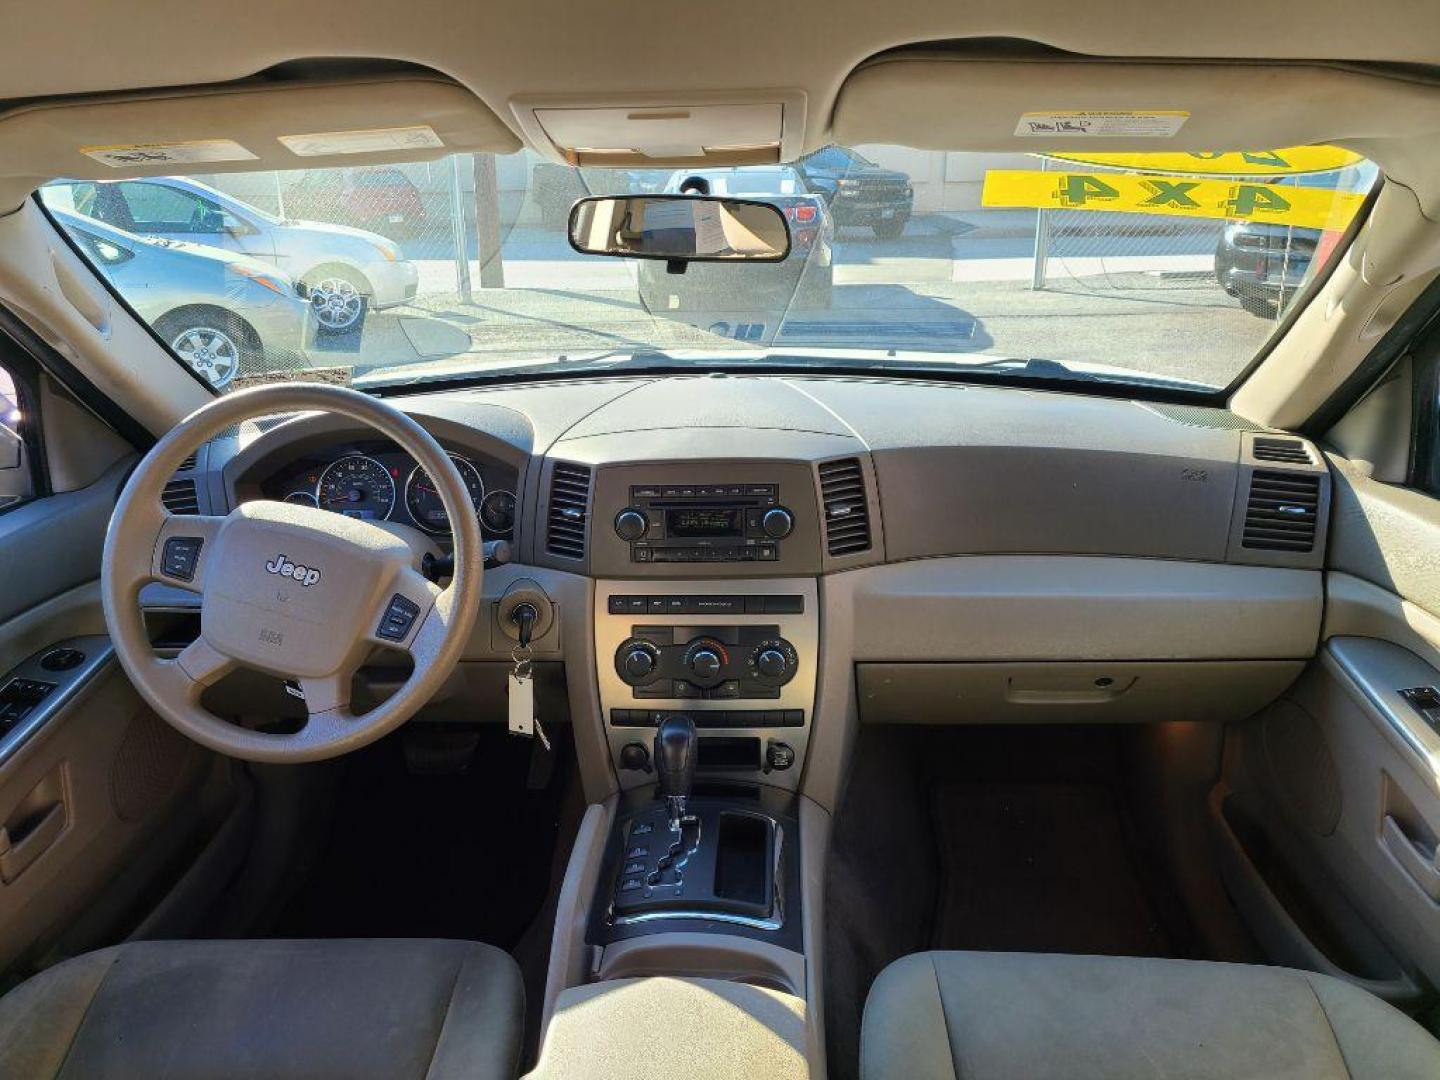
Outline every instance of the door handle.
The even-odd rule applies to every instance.
[[[1405,872],[1432,901],[1440,902],[1440,865],[1437,861],[1437,851],[1424,848],[1415,842],[1393,816],[1386,814],[1382,827],[1382,837],[1385,847],[1395,858]]]
[[[18,830],[18,836],[13,839],[9,827],[0,827],[0,883],[11,884],[49,848],[63,832],[65,825],[64,804],[56,802],[23,824],[23,831]]]

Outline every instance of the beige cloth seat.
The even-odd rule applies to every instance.
[[[1402,1013],[1358,988],[1324,975],[1289,969],[1194,961],[1040,954],[937,952],[910,955],[886,967],[871,988],[864,1011],[861,1044],[861,1080],[991,1080],[997,1078],[1224,1080],[1435,1080],[1440,1077],[1440,1043]]]
[[[33,1080],[160,1080],[263,1078],[267,1080],[514,1080],[521,1048],[524,1012],[523,984],[516,962],[499,949],[471,941],[391,940],[250,940],[137,942],[82,955],[44,971],[0,998],[0,1077]]]

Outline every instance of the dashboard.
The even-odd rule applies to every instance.
[[[1260,430],[1225,410],[1031,389],[883,377],[690,375],[563,380],[417,393],[392,399],[455,456],[486,538],[510,540],[510,562],[486,571],[484,614],[465,652],[467,699],[426,707],[430,719],[502,718],[515,632],[508,615],[522,601],[541,609],[533,640],[540,698],[568,712],[590,788],[635,787],[654,780],[646,748],[661,717],[681,710],[697,721],[702,774],[742,776],[781,787],[840,786],[856,723],[1054,722],[1058,705],[1098,721],[1238,719],[1265,705],[1294,680],[1319,641],[1331,480],[1321,451],[1301,437]],[[444,547],[448,527],[422,469],[393,445],[342,417],[302,414],[271,419],[213,440],[173,482],[191,483],[200,512],[221,514],[251,498],[286,499],[353,516],[419,528]]]

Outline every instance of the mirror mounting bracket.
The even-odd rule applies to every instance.
[[[688,266],[688,260],[680,259],[670,259],[666,261],[666,270],[667,274],[676,275],[681,275],[685,274]]]

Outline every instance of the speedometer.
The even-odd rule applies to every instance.
[[[411,473],[405,488],[406,506],[413,520],[422,528],[435,533],[448,532],[450,527],[448,517],[433,480],[422,466],[417,465]],[[451,458],[462,478],[477,514],[481,504],[485,499],[485,490],[482,478],[476,466],[464,458],[451,454]]]
[[[388,469],[374,458],[359,454],[352,454],[338,459],[327,466],[320,476],[316,489],[316,500],[320,508],[357,518],[381,520],[387,518],[393,510],[396,498],[395,482]]]

